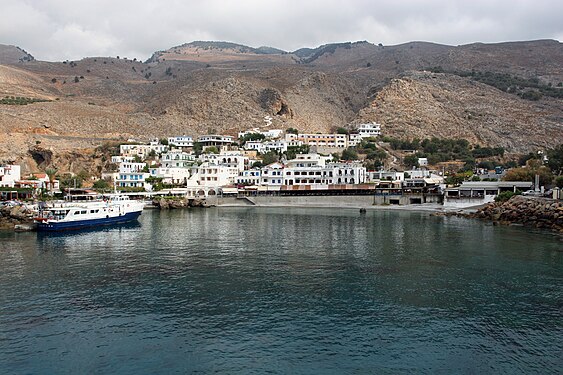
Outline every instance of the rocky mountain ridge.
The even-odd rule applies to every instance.
[[[28,170],[46,167],[34,159],[30,150],[38,148],[52,152],[52,164],[75,173],[86,161],[71,163],[65,161],[77,152],[92,156],[99,143],[135,138],[141,140],[175,134],[199,135],[210,131],[236,134],[238,130],[264,126],[264,116],[272,116],[275,129],[293,127],[305,132],[324,132],[366,121],[379,121],[385,134],[403,138],[439,136],[452,138],[461,137],[486,146],[502,146],[511,152],[526,152],[563,143],[563,107],[559,98],[546,95],[530,100],[481,82],[468,74],[475,72],[496,72],[501,79],[517,77],[534,80],[538,85],[523,90],[537,90],[541,86],[557,93],[563,79],[563,47],[559,41],[542,40],[526,42],[468,45],[455,47],[423,42],[413,42],[395,46],[376,45],[368,42],[340,43],[288,52],[266,47],[254,48],[226,42],[193,42],[156,53],[146,62],[120,57],[90,57],[77,61],[47,62],[34,60],[21,50],[4,46],[0,50],[0,98],[10,96],[41,99],[49,101],[24,105],[0,105],[0,161],[23,162]]]

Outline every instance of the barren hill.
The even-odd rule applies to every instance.
[[[76,150],[85,150],[82,155],[92,155],[94,147],[107,140],[144,139],[175,134],[200,134],[212,131],[234,134],[241,129],[263,126],[263,116],[272,115],[275,128],[293,127],[310,132],[325,131],[363,121],[379,121],[384,133],[405,138],[434,136],[463,137],[480,144],[495,146],[501,145],[514,152],[524,152],[563,143],[563,108],[561,98],[563,47],[558,41],[539,41],[493,44],[475,44],[454,47],[423,42],[414,42],[396,46],[375,45],[367,42],[340,43],[288,52],[268,47],[254,48],[226,42],[194,42],[155,53],[147,62],[115,57],[89,57],[79,61],[47,62],[37,61],[16,47],[0,46],[0,97],[10,96],[49,100],[25,105],[0,105],[0,161],[25,161],[29,170],[51,163],[75,172],[85,164],[65,161],[65,157],[76,158]],[[45,151],[52,153],[52,161],[32,156]]]

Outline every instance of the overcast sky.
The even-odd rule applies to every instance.
[[[196,40],[211,40],[230,41],[255,47],[266,45],[290,51],[303,47],[315,47],[325,43],[365,40],[386,45],[398,44],[416,40],[455,45],[476,42],[492,42],[543,39],[563,40],[563,0],[467,0],[463,1],[447,0],[321,0],[165,0],[161,1],[129,0],[0,0],[0,44],[18,45],[42,61],[76,60],[88,56],[122,56],[146,60],[153,52]]]

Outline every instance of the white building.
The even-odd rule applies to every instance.
[[[138,144],[127,144],[123,145],[120,145],[120,156],[130,156],[132,157],[137,156],[143,159],[147,157],[154,151],[155,154],[160,154],[168,150],[168,146],[159,144],[144,145]]]
[[[254,129],[245,131],[238,132],[238,138],[241,138],[249,134],[260,134],[264,136],[265,138],[274,139],[280,138],[283,132],[283,130],[279,129],[273,129],[265,131],[260,131],[258,127]]]
[[[222,165],[218,165],[207,162],[200,165],[197,169],[197,174],[196,179],[199,186],[218,187],[230,185],[234,185],[236,183],[239,172],[238,168]]]
[[[179,149],[173,149],[163,154],[160,159],[162,166],[166,168],[186,168],[195,162],[195,155],[191,153],[184,152]]]
[[[240,172],[236,182],[240,185],[259,185],[260,183],[261,174],[261,170],[256,168],[254,169],[245,170],[241,172]]]
[[[404,181],[405,177],[405,172],[389,171],[368,171],[367,174],[367,182],[374,183],[383,181],[400,182]]]
[[[283,185],[284,181],[284,164],[277,162],[265,166],[261,170],[260,185],[269,186],[279,186]]]
[[[315,154],[307,154],[287,162],[288,163],[284,169],[284,185],[325,185],[348,184],[360,184],[366,182],[366,170],[360,162],[327,162],[327,158],[321,157],[306,159],[305,155],[317,155]]]
[[[369,123],[359,124],[358,129],[358,134],[363,138],[376,137],[380,135],[381,135],[381,125],[375,122],[371,122],[373,123]]]
[[[0,167],[0,187],[9,187],[13,188],[16,181],[19,181],[21,178],[21,169],[19,165],[5,165]]]
[[[163,167],[159,167],[157,168],[150,168],[149,171],[151,177],[162,178],[164,183],[169,184],[186,184],[191,174],[189,168]]]
[[[289,142],[294,141],[301,142],[301,144],[305,145],[314,146],[329,147],[348,148],[348,136],[344,134],[286,134],[286,140]]]
[[[207,163],[211,165],[222,166],[233,168],[235,168],[239,171],[242,171],[248,168],[249,158],[243,155],[237,151],[225,151],[219,154],[201,154],[198,159],[200,162]]]
[[[356,133],[352,133],[350,134],[349,135],[348,146],[353,147],[358,146],[356,145],[360,144],[363,139],[363,138],[360,134]]]
[[[231,146],[234,141],[232,136],[220,135],[205,135],[198,137],[198,143],[202,144],[203,147],[216,146]]]
[[[122,187],[140,187],[145,188],[146,181],[145,183],[146,178],[150,176],[150,174],[143,171],[146,166],[146,163],[121,163],[119,166],[119,170],[118,175],[115,181],[117,186]]]
[[[287,151],[288,147],[288,142],[285,140],[273,140],[271,141],[247,141],[244,146],[245,149],[250,150],[254,150],[262,154],[271,151],[282,153]]]
[[[111,158],[111,162],[117,164],[125,162],[133,162],[135,158],[133,157],[135,156],[123,156],[119,155],[117,156],[112,156]]]
[[[193,147],[193,138],[190,136],[181,135],[183,136],[168,137],[168,142],[170,146],[183,147]]]

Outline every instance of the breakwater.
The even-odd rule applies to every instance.
[[[545,198],[530,198],[522,196],[515,196],[504,202],[493,202],[488,204],[475,212],[469,213],[460,212],[452,213],[445,213],[445,215],[454,215],[491,221],[496,224],[505,224],[503,225],[517,224],[539,228],[549,229],[563,234],[563,202]]]

